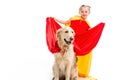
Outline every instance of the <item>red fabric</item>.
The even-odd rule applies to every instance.
[[[84,55],[90,52],[97,44],[99,40],[103,30],[105,23],[100,23],[94,27],[89,30],[90,27],[89,26],[85,21],[77,20],[73,20],[75,21],[71,21],[71,25],[70,25],[74,30],[76,32],[74,44],[74,49],[76,53],[77,56]]]
[[[60,49],[57,44],[56,33],[56,31],[60,28],[62,27],[57,23],[55,21],[52,17],[47,17],[46,20],[46,40],[48,48],[50,51],[50,52],[55,53],[59,51],[60,51]]]
[[[94,27],[89,30],[88,29],[90,28],[88,24],[84,21],[78,20],[73,20],[75,21],[71,21],[71,23],[70,27],[73,28],[76,34],[75,37],[74,45],[74,49],[76,53],[76,56],[80,56],[88,54],[97,44],[99,40],[103,30],[105,23],[100,23]],[[56,31],[60,28],[62,27],[56,22],[55,22],[53,18],[49,17],[46,19],[46,40],[48,47],[48,48],[53,54],[60,51],[60,48],[58,46],[56,36]]]
[[[76,34],[77,35],[84,33],[85,32],[89,30],[87,29],[91,28],[89,26],[85,21],[81,20],[72,20],[70,26],[71,27],[72,27]]]

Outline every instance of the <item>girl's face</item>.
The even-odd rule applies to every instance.
[[[88,7],[81,7],[79,13],[83,19],[87,19],[88,15],[90,14],[90,8]]]

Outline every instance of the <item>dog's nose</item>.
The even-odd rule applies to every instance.
[[[70,38],[71,42],[73,39],[71,36]]]

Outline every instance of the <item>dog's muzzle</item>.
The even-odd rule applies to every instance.
[[[71,36],[69,40],[65,39],[64,40],[66,44],[70,45],[72,43],[73,39]]]

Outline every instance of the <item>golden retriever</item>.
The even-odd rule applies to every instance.
[[[75,33],[72,28],[68,27],[63,27],[65,28],[60,28],[57,32],[56,34],[58,43],[58,45],[60,48],[61,49],[60,52],[54,54],[55,60],[55,62],[53,66],[53,73],[54,77],[53,80],[78,80],[78,71],[76,63],[76,59],[75,54],[73,49],[73,45],[74,37]]]

